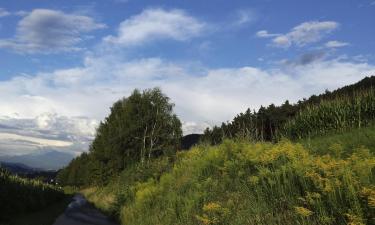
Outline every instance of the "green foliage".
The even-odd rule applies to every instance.
[[[283,124],[296,113],[300,106],[296,105],[292,105],[287,101],[277,108],[273,103],[267,107],[262,107],[256,112],[249,109],[244,113],[239,114],[231,121],[233,122],[224,123],[219,127],[215,126],[211,129],[207,128],[204,133],[202,141],[213,145],[220,144],[225,138],[236,139],[243,139],[255,141],[276,141],[280,136],[280,130],[282,130]]]
[[[123,224],[283,224],[318,224],[372,224],[375,213],[375,196],[374,177],[375,157],[366,148],[354,149],[353,153],[343,158],[334,153],[320,156],[311,154],[301,145],[285,141],[275,144],[225,141],[222,145],[213,147],[201,145],[187,152],[178,153],[173,167],[168,159],[160,159],[150,162],[147,167],[141,164],[123,172],[121,178],[107,187],[117,194],[117,200],[112,203]]]
[[[111,181],[107,186],[101,187],[92,187],[84,189],[81,193],[84,194],[87,199],[95,204],[95,206],[99,208],[108,214],[113,216],[119,218],[119,214],[123,205],[128,203],[132,201],[134,195],[133,190],[134,186],[147,181],[151,179],[154,180],[159,180],[162,174],[172,169],[173,165],[173,158],[166,156],[156,158],[143,164],[141,163],[134,164],[130,166],[125,170],[121,172],[119,176]]]
[[[0,221],[8,219],[15,215],[36,211],[44,208],[57,201],[62,199],[65,196],[62,190],[54,186],[43,183],[37,180],[33,180],[22,178],[17,177],[12,175],[7,171],[1,168],[0,169]]]
[[[99,126],[97,130],[96,136],[90,147],[88,154],[83,154],[78,158],[72,161],[68,167],[61,171],[58,177],[60,182],[66,185],[72,185],[81,186],[91,184],[103,185],[109,182],[110,178],[116,176],[127,167],[137,162],[145,163],[153,158],[163,155],[173,155],[175,151],[179,148],[179,142],[182,135],[181,123],[175,114],[173,114],[173,104],[169,102],[169,98],[162,93],[160,89],[155,88],[146,90],[142,92],[136,90],[127,98],[123,98],[112,105],[110,114]]]
[[[285,128],[285,135],[291,138],[304,138],[310,136],[319,136],[327,133],[331,131],[341,131],[348,130],[351,128],[359,128],[370,125],[375,120],[375,89],[370,89],[356,93],[352,96],[345,96],[328,101],[323,101],[318,105],[307,106],[305,109],[301,111],[291,120],[286,123]]]
[[[219,127],[216,126],[211,129],[207,128],[204,133],[202,140],[213,145],[221,143],[225,138],[234,139],[239,138],[254,141],[278,141],[283,135],[292,138],[301,136],[305,137],[309,132],[322,134],[319,129],[328,130],[328,125],[330,129],[342,129],[344,125],[342,124],[343,120],[352,123],[345,125],[350,127],[367,125],[361,122],[365,122],[365,117],[371,116],[372,110],[366,107],[373,107],[373,99],[361,99],[365,93],[373,92],[373,87],[375,87],[375,76],[366,78],[355,84],[344,87],[331,92],[327,91],[323,94],[317,96],[313,95],[308,99],[303,99],[295,104],[291,104],[287,101],[278,107],[272,104],[267,107],[262,107],[257,111],[248,109],[245,113],[240,113],[230,122],[224,123]],[[346,108],[342,105],[337,108],[335,104],[344,104],[339,101],[346,101]],[[316,108],[321,108],[322,112],[318,115]],[[348,110],[350,104],[354,104],[353,109]],[[341,114],[343,109],[347,114]],[[308,117],[311,113],[315,116]],[[297,119],[288,122],[295,117]],[[359,113],[358,109],[362,110]],[[353,120],[358,120],[357,123]],[[285,123],[287,125],[285,130]],[[366,115],[362,114],[370,113]]]

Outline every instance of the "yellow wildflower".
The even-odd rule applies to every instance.
[[[204,205],[203,207],[203,211],[216,211],[220,210],[221,207],[220,204],[214,202],[210,202],[210,203]]]
[[[361,192],[362,193],[360,193],[362,197],[366,198],[368,202],[368,204],[371,208],[375,208],[375,188],[373,187],[369,187],[371,188],[364,187]]]
[[[351,214],[348,213],[344,215],[346,216],[348,221],[347,224],[348,225],[365,225],[365,222],[364,224],[362,218],[356,215]]]
[[[204,215],[202,216],[196,215],[196,219],[200,222],[202,223],[200,224],[208,225],[213,224],[213,221],[210,220],[207,216],[208,215]]]
[[[311,216],[313,213],[312,211],[306,208],[302,207],[294,207],[297,214],[301,215],[299,216],[307,217]]]
[[[248,179],[248,180],[250,183],[250,184],[254,185],[258,184],[259,180],[259,177],[255,176],[250,176]]]

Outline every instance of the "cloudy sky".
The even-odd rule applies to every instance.
[[[233,116],[249,107],[253,109],[272,103],[279,104],[288,99],[293,102],[304,97],[356,82],[366,76],[375,75],[375,0],[333,0],[329,1],[273,0],[191,0],[187,1],[103,0],[92,1],[78,0],[13,0],[0,2],[0,155],[22,154],[52,149],[76,153],[85,152],[98,124],[108,113],[110,105],[118,99],[129,94],[135,88],[143,89],[158,86],[176,103],[175,111],[183,122],[184,133],[201,132],[206,127],[230,120]]]

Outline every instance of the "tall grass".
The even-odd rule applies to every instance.
[[[364,91],[358,92],[350,96],[343,96],[333,100],[323,101],[317,105],[312,105],[299,112],[294,118],[286,123],[284,133],[287,137],[296,138],[302,138],[312,136],[325,134],[331,131],[340,131],[347,130],[350,128],[360,128],[368,125],[374,122],[375,118],[375,89],[370,89]]]
[[[255,144],[238,141],[227,141],[221,145],[213,147],[209,146],[198,146],[187,152],[179,153],[173,167],[165,167],[161,160],[155,161],[153,165],[146,168],[157,168],[152,175],[148,169],[143,170],[139,167],[138,172],[125,174],[112,187],[117,192],[116,210],[123,224],[141,225],[148,224],[239,224],[359,224],[373,224],[375,215],[375,195],[374,178],[375,157],[367,150],[363,148],[356,149],[344,159],[334,153],[321,156],[312,155],[302,145],[284,141],[277,144],[259,143]],[[139,178],[140,173],[147,175]]]
[[[39,210],[46,207],[52,203],[62,199],[64,197],[64,193],[58,188],[51,185],[46,184],[40,181],[21,178],[17,176],[12,175],[7,171],[1,168],[0,169],[0,221],[6,220],[16,215]]]
[[[348,156],[354,152],[352,151],[362,146],[370,150],[370,152],[375,153],[375,126],[374,125],[366,127],[352,129],[348,131],[342,132],[338,132],[334,131],[326,133],[325,135],[301,139],[297,141],[307,148],[308,148],[310,152],[315,154],[322,155],[332,152],[333,149],[336,148],[335,152],[340,148],[341,155],[344,157]]]

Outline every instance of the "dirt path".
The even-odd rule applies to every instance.
[[[72,202],[68,206],[64,213],[58,217],[53,225],[119,225],[112,221],[98,210],[93,207],[82,195],[78,194],[73,197]]]

